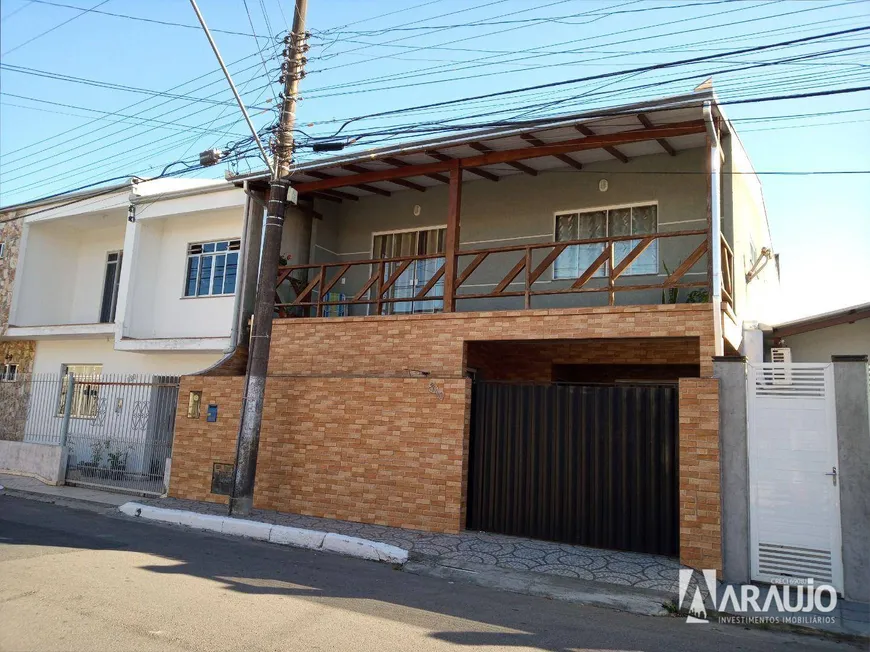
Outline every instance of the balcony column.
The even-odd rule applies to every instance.
[[[445,240],[444,292],[443,305],[444,312],[453,312],[455,308],[455,287],[457,275],[457,252],[459,247],[460,231],[460,216],[462,181],[462,169],[458,160],[453,160],[450,171],[449,199]]]

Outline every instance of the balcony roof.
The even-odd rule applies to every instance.
[[[712,89],[686,95],[540,120],[513,122],[509,126],[355,152],[300,164],[292,172],[291,181],[300,194],[333,201],[354,200],[373,195],[387,195],[405,188],[420,191],[448,183],[449,170],[459,164],[464,180],[485,178],[494,181],[509,176],[557,170],[580,169],[591,163],[616,159],[626,162],[640,156],[665,153],[675,155],[680,151],[703,147],[707,141],[701,113],[704,102],[717,103]],[[244,181],[265,187],[268,171],[235,177],[237,184]]]

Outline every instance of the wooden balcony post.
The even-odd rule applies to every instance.
[[[449,200],[445,241],[445,262],[443,312],[451,312],[455,311],[455,299],[458,257],[457,253],[460,236],[460,212],[461,206],[462,172],[459,160],[454,160],[450,169]]]

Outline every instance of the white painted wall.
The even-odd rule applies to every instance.
[[[784,338],[785,345],[792,350],[792,362],[813,362],[824,363],[831,362],[831,355],[870,355],[870,319],[863,319],[850,324],[843,324],[796,335],[792,335]]]
[[[75,339],[38,340],[36,344],[33,373],[60,373],[62,364],[102,364],[104,374],[153,374],[176,375],[188,374],[203,370],[209,367],[222,357],[223,353],[135,353],[115,351],[113,339]]]
[[[763,248],[768,247],[774,251],[760,179],[756,174],[739,138],[733,135],[726,140],[727,159],[724,168],[724,178],[725,232],[734,252],[734,296],[738,325],[747,321],[775,323],[779,308],[780,286],[775,261],[770,260],[760,274],[747,284],[745,277],[755,261],[752,255],[753,248],[758,256]]]
[[[125,322],[125,336],[140,339],[208,337],[229,337],[235,300],[234,296],[185,298],[183,293],[187,259],[187,248],[189,243],[241,238],[243,225],[243,207],[180,215],[164,218],[137,219],[139,245],[131,271],[131,280]]]
[[[21,281],[17,284],[15,310],[11,323],[17,326],[36,326],[97,323],[99,319],[107,252],[122,250],[126,218],[119,212],[101,215],[27,223],[26,248],[20,262]]]

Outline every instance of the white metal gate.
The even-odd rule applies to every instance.
[[[833,364],[750,364],[748,378],[748,431],[750,498],[751,579],[772,583],[789,582],[791,578],[808,578],[834,586],[840,592],[843,586],[839,494],[837,478],[838,460],[833,374]]]

